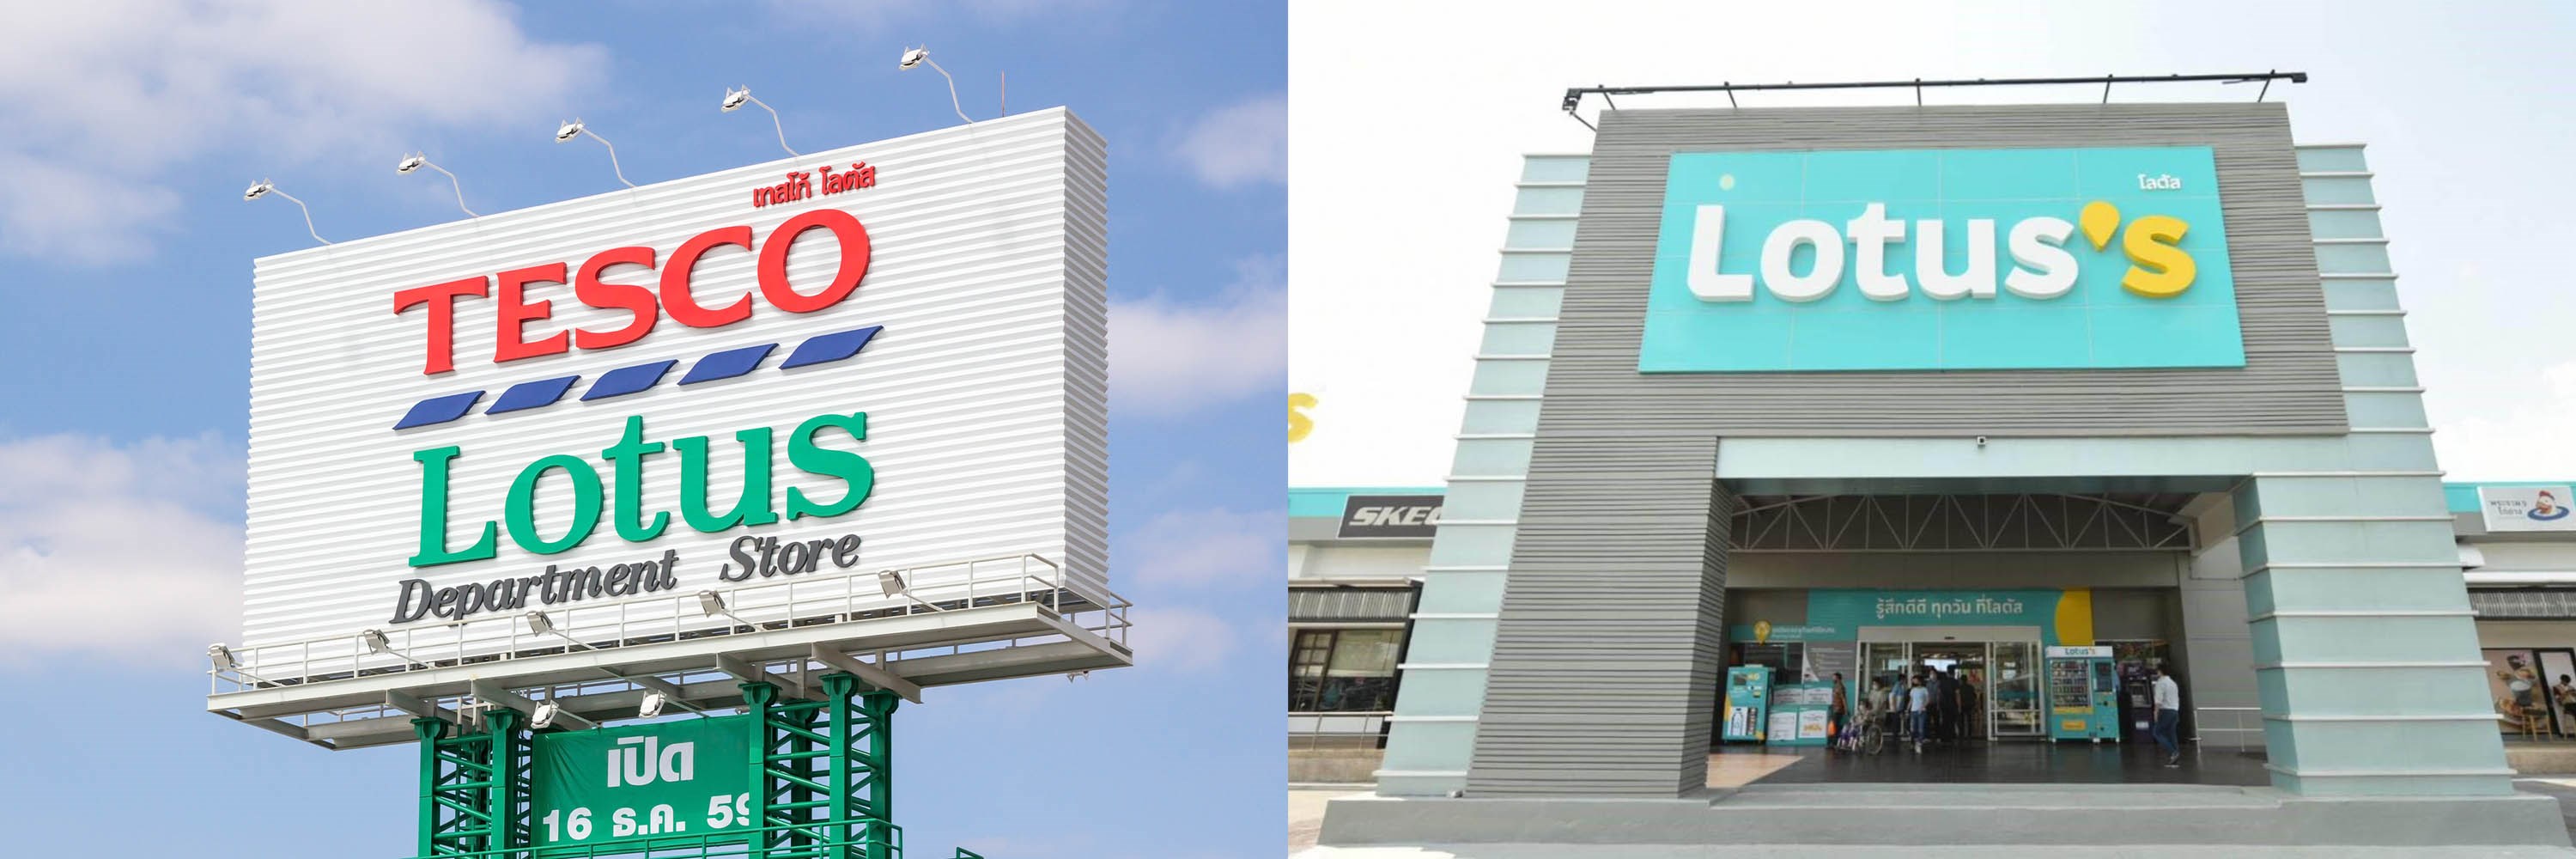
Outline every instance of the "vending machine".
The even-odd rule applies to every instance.
[[[2097,743],[2107,739],[2117,742],[2121,737],[2118,696],[2121,688],[2110,646],[2053,646],[2046,649],[2050,736],[2056,740],[2086,739]]]
[[[1769,711],[1769,700],[1773,668],[1761,665],[1746,665],[1729,668],[1724,691],[1724,715],[1721,739],[1727,741],[1748,741],[1759,742],[1765,740]]]

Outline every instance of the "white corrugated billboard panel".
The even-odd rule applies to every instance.
[[[1059,564],[1071,586],[1106,594],[1105,164],[1101,140],[1058,108],[264,258],[256,262],[244,643],[254,648],[391,631],[405,646],[443,656],[476,655],[438,646],[447,623],[543,610],[582,635],[613,621],[684,631],[726,626],[673,598],[702,590],[915,568],[914,595],[936,598],[958,572],[928,566],[1025,553]],[[742,537],[833,541],[810,572],[727,583],[718,575]],[[488,292],[453,299],[452,369],[434,373],[433,297],[398,310],[400,293],[480,277]],[[556,600],[573,586],[537,576],[630,564],[632,593]],[[558,263],[568,277],[520,286],[517,336],[503,317],[511,272]],[[443,542],[424,548],[425,486],[446,470]],[[769,433],[767,498],[743,493],[755,460],[739,433]],[[693,460],[705,467],[704,518],[684,515],[683,478]],[[854,290],[827,302],[838,282],[863,230],[868,262]],[[584,468],[597,476],[596,522],[576,546],[585,492]],[[488,521],[496,534],[489,558],[415,564],[472,549]],[[839,512],[860,472],[851,453],[874,471],[864,503]],[[636,418],[644,453],[608,454]],[[773,204],[760,189],[783,185],[797,171],[806,186]],[[692,239],[708,248],[672,289]],[[893,604],[871,581],[853,605]],[[646,294],[656,323],[632,339]],[[764,285],[761,261],[773,257],[784,277]],[[640,504],[621,504],[620,483],[636,485]],[[550,336],[585,331],[551,354]],[[733,305],[748,300],[749,316],[728,323]],[[782,235],[790,219],[821,226]],[[511,522],[513,492],[528,513]],[[461,594],[440,607],[438,588]]]

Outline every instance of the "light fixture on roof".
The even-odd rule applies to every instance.
[[[551,700],[537,703],[532,712],[530,726],[535,729],[543,729],[551,726],[561,712],[560,705]]]
[[[207,646],[207,654],[211,662],[218,670],[237,670],[240,666],[238,659],[225,644],[218,643]]]
[[[638,712],[638,718],[652,718],[660,715],[667,699],[666,694],[658,690],[646,691],[642,698]]]
[[[455,191],[459,208],[471,217],[480,216],[467,207],[461,193],[461,183],[454,174],[429,161],[424,154],[417,152],[402,159],[397,166],[398,174],[409,174],[424,166],[444,174],[450,179]]]
[[[909,70],[925,65],[940,73],[947,82],[952,101],[952,108],[963,122],[971,123],[973,121],[964,114],[958,100],[953,77],[930,58],[926,45],[907,49],[902,56],[899,65],[899,70]]]
[[[328,240],[322,239],[314,229],[309,209],[301,200],[276,188],[272,181],[264,179],[248,187],[242,196],[245,201],[255,200],[272,193],[295,203],[303,212],[308,228],[308,233],[318,242],[325,245],[331,244]]]
[[[776,129],[781,147],[794,157],[800,154],[788,146],[784,137],[783,127],[776,110],[753,96],[746,85],[738,89],[728,89],[721,105],[721,112],[732,112],[746,103],[755,104],[772,114],[774,128]]]
[[[607,147],[612,160],[612,168],[620,182],[631,188],[636,187],[622,175],[622,168],[619,164],[613,144],[595,133],[587,129],[583,120],[577,118],[561,125],[555,135],[556,142],[567,142],[579,136],[587,135]]]
[[[883,595],[890,597],[902,594],[908,589],[908,585],[899,572],[892,570],[882,570],[877,575]]]
[[[703,590],[697,593],[703,616],[710,616],[722,615],[743,625],[751,627],[756,630],[763,629],[761,625],[744,619],[730,611],[721,595],[712,590]]]
[[[523,615],[532,633],[539,635],[551,635],[565,640],[570,644],[586,650],[598,649],[573,637],[555,626],[548,615],[542,610],[532,610]]]
[[[428,664],[392,647],[386,634],[380,630],[368,629],[360,633],[360,640],[370,652],[397,656],[413,666],[425,668],[430,667]]]

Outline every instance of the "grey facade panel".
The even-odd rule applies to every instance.
[[[1734,502],[1714,481],[1715,438],[1683,440],[1542,441],[1534,455],[1468,778],[1471,795],[1672,795],[1704,786],[1707,751],[1720,669],[1727,531],[1722,526]]]
[[[1894,436],[1972,434],[2024,436],[2342,434],[2349,428],[2286,110],[2278,103],[1608,111],[1601,118],[1545,393],[1540,433]],[[1679,151],[2110,146],[2208,145],[2215,153],[2247,361],[2243,369],[2059,370],[1640,374],[1636,368],[1670,154]]]

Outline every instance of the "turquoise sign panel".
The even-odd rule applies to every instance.
[[[2043,643],[2057,644],[2057,613],[2064,591],[2051,589],[1942,590],[1813,589],[1807,592],[1806,621],[1798,624],[1771,623],[1766,641],[1778,643],[1856,640],[1861,627],[1962,626],[2029,626],[2041,629]],[[1753,624],[1731,624],[1728,637],[1734,642],[1754,642],[1758,636]]]
[[[2244,353],[2212,150],[2206,147],[1680,152],[1671,156],[1638,368],[1645,372],[2242,367]]]
[[[741,843],[755,824],[749,817],[751,715],[679,720],[581,731],[538,733],[533,740],[530,797],[534,822],[533,843],[545,855],[591,855],[599,847],[651,840],[656,847]]]

